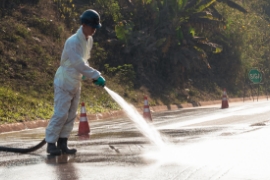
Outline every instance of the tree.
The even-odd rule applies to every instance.
[[[151,77],[158,77],[174,85],[182,84],[187,78],[186,74],[188,70],[199,71],[206,68],[210,69],[211,67],[208,61],[208,53],[218,53],[222,51],[222,46],[212,42],[205,36],[209,32],[213,33],[222,31],[225,24],[226,24],[223,18],[215,8],[215,3],[223,3],[244,13],[248,12],[239,5],[229,0],[140,0],[134,0],[127,5],[121,12],[125,18],[116,25],[116,34],[119,40],[124,43],[125,52],[129,54],[132,58],[127,59],[128,63],[132,63],[137,69],[140,81],[144,81],[148,85],[152,84]]]

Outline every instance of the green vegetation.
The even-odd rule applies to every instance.
[[[107,80],[107,86],[118,93],[135,106],[141,106],[144,94],[149,96],[151,105],[170,104],[179,104],[185,102],[195,102],[199,100],[207,100],[220,99],[222,89],[226,88],[231,97],[239,97],[243,95],[243,89],[247,90],[246,94],[250,93],[247,72],[251,67],[259,67],[265,76],[264,84],[267,89],[269,85],[268,80],[270,73],[269,53],[270,49],[270,3],[266,0],[250,0],[246,1],[234,0],[134,0],[130,1],[120,0],[3,0],[0,5],[0,98],[0,123],[6,123],[39,119],[49,119],[53,112],[53,80],[54,74],[59,65],[62,49],[66,39],[79,28],[78,16],[88,7],[94,9],[100,13],[103,27],[97,31],[94,37],[95,42],[90,63],[95,68],[100,70]],[[105,91],[94,86],[90,80],[83,81],[81,100],[85,102],[88,113],[96,113],[117,110],[118,106]],[[261,94],[265,91],[261,88]]]
[[[11,88],[9,88],[3,87],[5,88],[0,88],[0,108],[1,106],[0,113],[1,115],[0,120],[0,124],[7,122],[9,123],[19,121],[19,122],[32,120],[35,119],[45,119],[49,118],[52,114],[52,112],[53,104],[50,104],[48,100],[47,102],[45,97],[41,98],[36,94],[34,97],[34,92],[29,95],[25,92],[16,90],[16,91],[11,90]]]

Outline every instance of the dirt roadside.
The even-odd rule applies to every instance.
[[[14,131],[18,131],[37,128],[42,127],[46,127],[49,121],[50,120],[38,120],[34,121],[24,122],[18,123],[6,124],[0,125],[0,134],[9,132]],[[156,106],[150,107],[151,112],[159,112],[171,110],[175,110],[183,108],[198,107],[203,106],[216,105],[221,104],[221,100],[217,100],[213,101],[209,101],[192,103],[184,103],[179,105],[161,106]],[[121,111],[114,111],[106,113],[93,114],[89,114],[87,115],[88,121],[96,120],[100,120],[110,118],[119,118],[125,116],[125,115],[124,111],[120,110]],[[229,104],[231,102],[243,102],[257,101],[257,98],[257,97],[253,99],[252,97],[248,98],[246,97],[245,99],[241,98],[233,98],[228,100]],[[268,101],[268,97],[264,96],[260,96],[258,99],[267,99]],[[138,107],[140,108],[137,108],[140,113],[142,113],[143,107]],[[78,123],[79,119],[79,113],[78,116],[76,120]]]

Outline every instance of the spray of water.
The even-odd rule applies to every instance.
[[[161,148],[163,148],[165,144],[160,134],[156,129],[156,128],[152,126],[153,125],[147,123],[144,119],[133,106],[129,104],[119,95],[113,91],[106,87],[104,87],[105,89],[109,94],[121,107],[125,112],[130,119],[134,122],[136,126],[142,134],[146,137],[154,144]]]
[[[199,162],[203,164],[204,163],[210,161],[206,159],[212,156],[213,152],[211,152],[211,156],[206,156],[202,156],[202,152],[203,146],[206,152],[204,155],[209,151],[209,149],[204,147],[209,147],[211,145],[206,145],[203,143],[200,145],[196,144],[192,146],[184,146],[179,147],[167,141],[164,141],[160,134],[155,127],[145,121],[144,119],[133,106],[129,104],[120,96],[116,93],[109,89],[110,88],[105,87],[105,89],[109,94],[122,108],[128,116],[135,124],[138,129],[143,135],[149,139],[151,143],[156,145],[159,148],[153,148],[155,149],[145,151],[142,156],[147,160],[156,161],[155,166],[160,166],[166,164],[184,164],[182,163],[201,165]],[[221,160],[216,157],[215,159]]]
[[[159,132],[152,125],[147,123],[134,107],[130,105],[120,96],[106,87],[105,89],[115,101],[119,104],[129,117],[135,124],[142,134],[148,138],[151,142],[159,147],[151,150],[144,153],[143,156],[146,160],[156,161],[156,164],[153,166],[160,166],[166,164],[174,164],[178,165],[187,164],[196,166],[200,167],[207,165],[208,168],[215,168],[218,166],[222,166],[226,169],[230,169],[233,167],[247,167],[246,164],[250,164],[250,154],[255,151],[256,151],[256,147],[260,147],[267,143],[263,141],[258,141],[258,139],[265,139],[268,135],[261,132],[257,132],[257,134],[250,134],[250,138],[246,139],[246,135],[239,136],[236,138],[225,139],[223,138],[218,138],[212,139],[190,144],[185,144],[180,146],[180,147],[175,144],[172,144],[166,141],[164,142]],[[265,161],[265,157],[261,158],[256,157],[253,162],[258,164],[259,167],[263,162],[269,162]],[[249,145],[254,143],[253,147]],[[269,133],[267,130],[263,132]],[[268,167],[266,164],[264,167]],[[250,167],[253,168],[254,166]]]
[[[144,160],[156,161],[156,162],[155,166],[159,166],[165,164],[178,164],[181,162],[183,162],[183,158],[186,157],[187,152],[183,153],[182,154],[181,158],[179,157],[179,153],[181,149],[175,146],[165,139],[161,137],[161,135],[157,129],[152,125],[146,122],[144,118],[142,116],[133,106],[129,104],[120,96],[116,93],[109,89],[110,88],[105,87],[105,89],[114,100],[120,105],[127,115],[135,124],[138,129],[143,135],[149,139],[152,144],[156,145],[157,148],[150,150],[145,151],[143,155],[142,156],[146,159]]]

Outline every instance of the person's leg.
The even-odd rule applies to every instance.
[[[59,137],[64,138],[68,138],[73,128],[74,124],[74,122],[77,116],[77,112],[80,99],[80,94],[81,90],[79,88],[78,91],[74,95],[72,100],[71,101],[70,107],[68,113],[67,119],[64,124],[62,129],[59,135]]]
[[[56,86],[54,88],[54,113],[46,129],[46,135],[45,139],[48,144],[47,151],[49,153],[53,155],[57,155],[61,154],[61,150],[57,149],[55,144],[58,139],[61,132],[65,123],[66,123],[70,109],[73,96],[68,92]]]
[[[75,154],[77,150],[75,149],[69,149],[67,146],[67,141],[70,134],[73,128],[74,124],[74,122],[77,116],[77,112],[78,106],[80,99],[80,94],[81,90],[79,89],[73,97],[73,98],[71,101],[70,111],[69,109],[67,120],[63,126],[62,130],[59,135],[59,138],[57,142],[57,147],[62,150],[62,153],[73,154]]]

